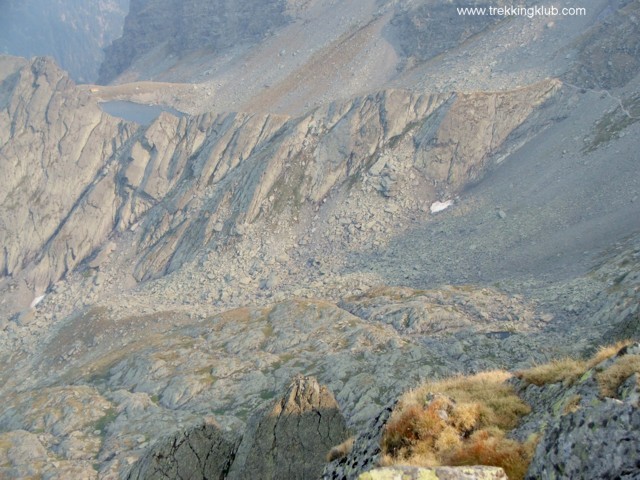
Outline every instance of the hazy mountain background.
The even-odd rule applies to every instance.
[[[78,82],[93,82],[97,79],[99,68],[104,58],[104,48],[110,45],[113,40],[121,36],[125,17],[129,10],[129,0],[24,0],[0,0],[0,53],[28,57],[46,55],[52,56]]]

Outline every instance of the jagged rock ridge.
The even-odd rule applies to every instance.
[[[277,225],[280,219],[310,218],[330,197],[355,190],[362,199],[370,197],[365,184],[367,172],[379,177],[372,183],[382,196],[413,210],[441,195],[452,195],[471,181],[478,180],[489,165],[490,155],[500,149],[510,133],[559,88],[554,80],[511,92],[437,95],[416,94],[403,91],[388,91],[331,105],[294,120],[283,116],[236,113],[177,118],[165,113],[146,129],[105,115],[86,95],[76,95],[72,82],[52,63],[40,59],[19,69],[3,81],[4,113],[0,119],[6,127],[0,150],[5,156],[21,159],[4,174],[8,183],[2,202],[3,233],[23,232],[28,242],[18,235],[2,238],[4,249],[0,271],[15,278],[22,273],[34,295],[40,294],[85,259],[95,254],[109,236],[136,226],[142,220],[136,255],[140,258],[132,273],[142,281],[178,269],[204,247],[226,244],[229,233],[241,234],[244,227],[260,221],[262,225]],[[22,194],[32,198],[30,205],[15,201]],[[366,221],[353,212],[353,221]],[[64,100],[73,95],[76,104]],[[78,126],[64,127],[74,121]]]

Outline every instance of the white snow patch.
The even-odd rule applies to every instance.
[[[440,212],[448,208],[454,204],[454,200],[448,200],[444,202],[435,201],[430,207],[430,212],[433,213],[431,214]]]
[[[30,308],[34,308],[44,299],[46,295],[42,295],[37,297],[31,302],[30,307]]]

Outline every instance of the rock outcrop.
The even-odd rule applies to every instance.
[[[238,440],[223,432],[215,425],[209,424],[202,424],[158,441],[132,468],[126,478],[128,480],[164,480],[183,479],[201,480],[225,478],[230,466],[237,448]]]
[[[614,399],[606,399],[596,407],[585,407],[576,412],[564,416],[555,424],[549,426],[540,444],[536,455],[528,472],[527,479],[550,478],[565,479],[588,478],[617,478],[626,479],[637,478],[639,470],[638,461],[640,457],[640,442],[636,434],[640,426],[640,412],[637,405],[633,405]]]
[[[299,376],[294,380],[284,397],[268,410],[255,414],[249,422],[228,477],[229,479],[238,480],[248,478],[269,480],[284,479],[302,479],[318,478],[325,463],[325,458],[331,447],[344,441],[348,436],[345,420],[331,392],[324,386],[319,385],[315,378]]]
[[[517,331],[525,331],[533,327],[530,322],[543,326],[545,321],[536,315],[533,310],[527,310],[513,298],[488,289],[475,289],[467,287],[450,287],[431,292],[395,287],[386,287],[371,290],[362,295],[344,299],[339,305],[354,315],[372,322],[377,321],[391,325],[397,330],[404,333],[434,336],[448,335],[460,331],[471,330],[492,335],[508,334]],[[485,303],[481,299],[490,297],[494,300],[490,303]]]
[[[113,229],[113,222],[118,216],[118,203],[107,200],[117,198],[115,177],[119,151],[136,129],[107,115],[88,96],[77,90],[73,82],[50,59],[38,58],[30,63],[22,61],[17,66],[12,59],[3,57],[1,70],[9,69],[0,86],[0,157],[11,159],[0,165],[2,184],[0,191],[0,241],[3,251],[0,257],[0,275],[15,277],[24,270],[32,290],[41,293],[95,249]]]
[[[127,480],[166,480],[178,478],[201,479],[261,479],[268,480],[317,478],[321,473],[326,454],[334,444],[342,442],[348,435],[345,420],[331,392],[314,378],[298,376],[292,382],[283,398],[279,400],[270,408],[255,413],[251,418],[241,439],[221,431],[217,425],[207,424],[192,428],[160,440],[136,462],[127,476]]]

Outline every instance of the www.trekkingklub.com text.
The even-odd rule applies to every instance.
[[[521,6],[503,6],[499,7],[491,6],[486,7],[457,7],[457,13],[461,16],[524,16],[531,18],[538,16],[584,16],[588,13],[585,7],[567,7],[545,6],[533,6],[529,7]]]

